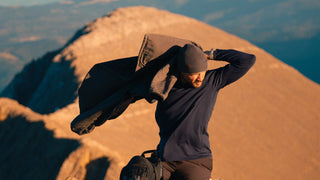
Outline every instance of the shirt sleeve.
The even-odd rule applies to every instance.
[[[219,85],[221,89],[229,84],[234,82],[240,78],[247,73],[250,68],[254,65],[256,59],[255,55],[242,52],[234,50],[226,50],[216,49],[214,52],[214,60],[221,61],[225,61],[229,63],[225,66],[221,68],[218,69],[218,70]]]

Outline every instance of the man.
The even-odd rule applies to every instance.
[[[195,180],[209,180],[212,169],[212,154],[210,149],[209,138],[207,128],[219,90],[243,76],[253,65],[255,61],[256,56],[233,50],[218,50],[204,53],[201,49],[189,43],[182,47],[177,55],[177,68],[179,72],[179,77],[177,82],[171,90],[167,98],[163,101],[158,101],[155,117],[160,129],[160,141],[157,150],[163,162],[163,176],[164,180],[172,179]],[[221,60],[230,63],[222,68],[207,70],[207,59]]]

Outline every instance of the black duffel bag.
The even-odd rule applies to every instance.
[[[143,152],[140,156],[138,155],[133,157],[129,162],[122,170],[120,176],[120,180],[161,180],[162,178],[162,166],[161,161],[158,155],[156,150],[150,150]],[[151,154],[150,157],[146,157],[145,154]]]

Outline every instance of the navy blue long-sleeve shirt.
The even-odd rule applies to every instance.
[[[208,123],[212,114],[219,90],[229,84],[237,80],[241,77],[252,67],[255,62],[255,56],[250,54],[245,53],[234,50],[221,50],[217,49],[214,53],[214,59],[229,62],[226,66],[220,68],[207,71],[201,87],[197,88],[187,87],[179,81],[174,86],[171,90],[167,98],[163,101],[158,103],[155,115],[160,131],[160,142],[158,146],[158,151],[163,161],[173,161],[188,160],[213,156],[210,149],[209,136],[207,130]]]

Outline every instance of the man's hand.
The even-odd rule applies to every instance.
[[[214,60],[214,49],[213,48],[209,51],[204,51],[205,54],[208,60]]]

